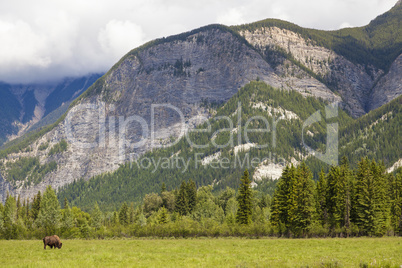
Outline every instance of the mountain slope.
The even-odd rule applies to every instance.
[[[32,126],[39,122],[41,119],[62,106],[64,106],[64,113],[67,109],[69,104],[98,79],[102,75],[98,74],[91,74],[91,75],[75,78],[67,78],[59,82],[51,84],[32,84],[20,85],[0,84],[0,89],[1,99],[4,103],[0,107],[0,114],[3,115],[0,124],[2,130],[0,133],[0,147],[5,141],[14,139],[29,131],[33,130]],[[47,120],[47,124],[55,122],[61,114],[51,120]]]
[[[402,93],[401,77],[388,72],[391,67],[398,68],[402,51],[402,7],[399,3],[388,12],[371,21],[369,25],[362,27],[341,29],[336,31],[325,31],[302,28],[294,24],[278,20],[269,19],[254,23],[233,27],[233,29],[243,36],[257,49],[268,58],[272,58],[273,51],[281,51],[284,57],[292,59],[307,69],[316,77],[334,91],[341,95],[346,108],[355,118],[388,102]],[[379,79],[392,82],[386,82],[376,83]],[[377,99],[378,95],[385,96]]]
[[[21,106],[19,102],[15,96],[14,96],[10,90],[10,85],[0,83],[0,140],[0,144],[3,144],[6,140],[7,136],[17,131],[17,127],[12,123],[19,119]]]
[[[150,152],[131,163],[127,163],[112,173],[103,174],[87,180],[79,180],[61,188],[58,194],[59,200],[67,198],[70,203],[85,209],[90,209],[95,201],[104,209],[109,210],[118,209],[123,202],[140,202],[146,193],[159,192],[162,182],[170,189],[178,188],[183,180],[193,179],[198,186],[213,185],[216,191],[227,187],[238,188],[242,172],[248,167],[254,186],[263,185],[280,176],[284,166],[291,163],[296,164],[303,160],[307,162],[317,179],[321,168],[328,170],[329,166],[309,153],[303,145],[303,135],[306,143],[317,151],[325,152],[327,128],[333,121],[321,121],[303,130],[303,123],[318,109],[325,115],[325,103],[310,97],[306,98],[293,91],[288,92],[275,89],[261,82],[250,82],[227,102],[216,109],[216,114],[197,128],[204,129],[211,124],[211,131],[191,134],[189,139],[183,138],[174,146]],[[363,156],[383,161],[387,167],[402,157],[400,149],[402,138],[397,134],[402,124],[402,96],[390,103],[358,119],[353,119],[341,110],[335,120],[339,127],[339,159],[346,155],[350,160],[351,167],[355,167]],[[266,128],[260,118],[267,119],[270,131],[245,134],[247,126],[259,129]],[[233,144],[219,149],[215,144],[224,145],[230,142],[232,134]],[[200,145],[208,144],[208,148],[195,148],[192,143]],[[235,124],[227,125],[227,119],[221,116],[226,116]],[[259,118],[254,121],[249,121],[250,118]],[[277,122],[275,131],[273,128],[274,122]],[[263,149],[256,145],[266,145]],[[241,120],[239,125],[239,112]]]

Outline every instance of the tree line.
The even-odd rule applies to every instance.
[[[96,202],[90,211],[86,212],[77,207],[71,207],[65,198],[62,208],[53,189],[49,185],[43,195],[39,192],[30,202],[8,195],[5,204],[0,204],[0,239],[22,239],[41,238],[46,235],[57,234],[63,238],[140,237],[144,236],[161,237],[234,236],[331,237],[402,235],[402,168],[394,174],[386,173],[383,164],[365,158],[360,161],[357,169],[351,169],[346,158],[343,158],[340,166],[332,166],[327,173],[322,171],[317,182],[312,179],[312,173],[303,161],[298,167],[291,165],[286,167],[277,183],[273,196],[253,190],[247,169],[243,174],[240,185],[237,191],[229,187],[217,193],[213,193],[212,186],[197,187],[193,180],[183,181],[178,188],[168,191],[164,182],[159,193],[146,194],[140,205],[129,204],[125,201],[118,210],[103,213]]]

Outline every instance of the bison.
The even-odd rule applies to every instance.
[[[52,248],[56,248],[56,247],[60,249],[62,246],[62,244],[60,238],[56,235],[52,235],[54,236],[47,236],[43,238],[44,245],[44,249],[46,249],[46,246],[50,246]]]

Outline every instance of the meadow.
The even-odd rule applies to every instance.
[[[402,267],[402,238],[386,237],[383,238],[359,238],[293,239],[279,239],[275,238],[257,239],[227,238],[168,239],[92,240],[62,240],[63,244],[62,249],[43,249],[43,242],[39,240],[0,240],[0,267],[7,267],[147,267]]]

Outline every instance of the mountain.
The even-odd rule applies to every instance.
[[[178,140],[183,147],[172,153],[180,155],[180,150],[192,150],[176,138],[215,117],[216,113],[230,118],[236,111],[233,106],[243,86],[248,95],[240,100],[246,105],[243,111],[249,109],[267,111],[290,119],[277,139],[288,137],[274,152],[288,163],[305,159],[310,156],[300,144],[300,128],[315,111],[321,109],[324,116],[326,110],[325,105],[336,102],[344,109],[339,112],[339,129],[358,130],[356,121],[372,109],[392,103],[401,95],[400,61],[402,48],[400,26],[401,8],[400,4],[372,21],[368,26],[328,32],[302,28],[293,24],[277,20],[270,20],[234,27],[211,25],[178,35],[152,41],[129,52],[80,96],[70,104],[68,111],[53,124],[41,127],[17,141],[9,143],[1,153],[0,195],[4,197],[7,190],[14,194],[30,197],[50,184],[55,188],[60,188],[82,178],[88,181],[91,177],[106,173],[125,179],[116,169],[149,153],[162,154],[164,149],[156,149]],[[305,136],[315,150],[324,153],[326,127],[318,122]],[[401,158],[400,151],[394,149],[399,139],[390,139],[388,145],[390,156],[384,157],[388,152],[381,150],[373,155],[385,160],[389,168]],[[160,172],[158,176],[139,181],[137,194],[143,194],[160,183],[169,173]],[[235,185],[236,172],[226,174],[220,169],[214,176],[223,180],[228,185]],[[259,94],[258,88],[264,86],[246,87],[254,79],[270,87]],[[399,122],[398,110],[394,110],[384,122]],[[375,121],[367,120],[367,125],[361,127],[359,131],[375,129]],[[252,141],[233,146],[241,146],[235,151],[244,151],[252,146]],[[220,150],[202,151],[205,156],[216,158]],[[117,193],[125,186],[117,180],[111,191]],[[174,186],[183,176],[176,172],[170,186]],[[372,145],[367,143],[362,150],[370,151],[371,145],[377,149],[382,143],[378,142]],[[197,181],[201,185],[213,182],[210,177]],[[280,171],[279,167],[261,168],[261,174],[270,169]],[[345,147],[354,148],[353,141],[348,138]],[[256,113],[244,113],[243,123],[248,121],[247,117]],[[204,172],[195,170],[192,175],[200,177]],[[220,122],[218,126],[227,128],[228,122]],[[199,137],[203,142],[208,142],[208,137]],[[315,162],[311,161],[310,167],[320,166]],[[235,154],[234,150],[219,153]],[[259,141],[264,141],[263,137],[254,137]],[[135,173],[131,176],[147,177]]]
[[[339,93],[347,111],[354,117],[358,117],[373,109],[377,108],[402,94],[401,78],[400,74],[402,63],[402,39],[401,20],[402,6],[399,1],[390,11],[371,21],[367,26],[354,28],[347,28],[335,31],[325,31],[303,28],[287,22],[269,19],[246,25],[232,27],[238,32],[264,56],[269,60],[273,60],[280,63],[285,58],[289,58],[333,91]],[[277,53],[272,52],[272,48],[276,52],[280,51],[283,57],[278,59]]]
[[[24,85],[0,83],[0,102],[2,102],[0,106],[0,117],[2,118],[0,122],[0,146],[8,140],[12,140],[37,127],[33,127],[36,123],[42,124],[41,120],[59,108],[59,113],[53,114],[52,119],[48,117],[46,122],[47,124],[55,122],[67,109],[70,103],[82,93],[99,78],[102,74],[92,74],[86,76],[75,78],[66,78],[61,81],[49,84],[24,84]]]
[[[183,180],[192,179],[198,185],[213,185],[214,190],[223,190],[227,187],[237,188],[244,169],[248,169],[253,179],[253,186],[262,188],[275,183],[270,179],[278,179],[287,163],[296,165],[305,160],[317,178],[321,169],[328,171],[330,166],[318,159],[303,146],[303,141],[318,152],[325,152],[326,148],[327,131],[332,121],[321,121],[303,130],[303,123],[317,110],[326,115],[326,103],[311,97],[303,97],[300,93],[275,89],[262,82],[252,81],[246,85],[227,102],[214,109],[214,116],[196,128],[201,130],[211,126],[211,131],[191,134],[188,138],[182,138],[176,145],[146,153],[141,157],[118,168],[115,172],[98,175],[88,180],[78,180],[61,188],[58,194],[60,200],[66,199],[73,205],[90,210],[96,201],[104,210],[112,211],[119,208],[123,202],[140,202],[146,193],[159,192],[163,181],[168,189],[178,188]],[[402,121],[402,96],[356,120],[340,110],[335,122],[339,125],[339,158],[347,156],[353,168],[357,168],[357,164],[364,156],[383,161],[387,167],[401,158],[400,147],[402,140],[398,135]],[[254,123],[264,123],[260,118],[265,118],[271,127],[268,133],[251,133],[245,134],[250,118],[259,118]],[[214,144],[224,145],[230,141],[233,134],[233,146],[218,148]],[[188,140],[195,144],[208,144],[207,148],[195,148]],[[234,123],[233,127],[223,123],[228,121],[227,116]],[[272,127],[277,120],[276,132]],[[223,126],[229,129],[221,132]],[[268,145],[259,149],[258,145]],[[242,119],[239,124],[239,112]],[[255,129],[257,124],[252,124]],[[395,137],[394,142],[389,142]]]

